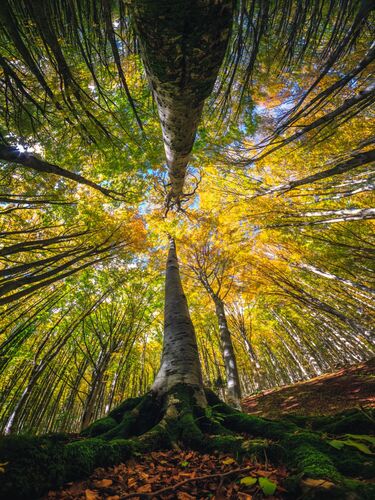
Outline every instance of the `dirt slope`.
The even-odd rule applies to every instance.
[[[327,415],[337,413],[348,409],[366,407],[375,407],[375,357],[366,362],[345,368],[333,373],[325,374],[315,378],[273,390],[268,390],[261,393],[244,399],[243,404],[244,411],[264,417],[277,418],[286,414],[311,415]]]

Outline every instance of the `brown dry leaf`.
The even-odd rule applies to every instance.
[[[137,484],[137,480],[133,477],[129,477],[127,481],[127,484],[129,488],[131,488]]]
[[[112,496],[108,496],[107,495],[106,500],[120,500],[120,496],[118,495],[114,495]]]
[[[113,483],[114,482],[110,479],[103,479],[94,482],[95,486],[101,488],[106,488],[112,485]]]
[[[189,494],[189,493],[184,492],[180,491],[182,492],[177,492],[177,499],[180,500],[194,500],[197,498],[194,496]]]
[[[301,485],[306,486],[311,488],[315,488],[330,489],[336,485],[332,482],[322,479],[318,479],[306,478],[301,481]]]
[[[99,498],[98,492],[88,489],[86,489],[85,492],[85,496],[86,500],[99,500],[100,496]]]
[[[252,500],[252,495],[246,493],[240,492],[238,492],[237,495],[239,500]]]
[[[143,485],[138,488],[137,487],[136,493],[148,493],[152,491],[151,484],[147,484]]]
[[[268,478],[269,477],[273,474],[273,471],[257,470],[256,473],[257,476],[264,477]]]

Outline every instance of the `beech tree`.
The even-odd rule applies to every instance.
[[[207,211],[226,232],[225,245],[236,227],[238,255],[232,257],[239,272],[237,288],[247,303],[256,302],[258,338],[255,343],[239,315],[250,314],[242,309],[228,320],[220,288],[226,263],[219,260],[216,288],[198,254],[190,266],[215,304],[230,392],[228,403],[239,405],[241,376],[235,362],[234,342],[246,350],[245,366],[256,372],[260,358],[264,369],[257,382],[272,387],[327,369],[341,355],[353,362],[373,353],[370,328],[371,293],[370,262],[373,258],[370,225],[375,213],[365,196],[372,188],[371,165],[373,158],[369,107],[375,98],[370,71],[374,56],[370,27],[374,9],[371,1],[192,0],[70,1],[6,0],[0,6],[1,35],[0,80],[2,112],[0,158],[4,190],[0,197],[6,218],[0,233],[4,239],[1,296],[6,399],[12,398],[1,416],[5,432],[40,428],[57,430],[84,427],[77,441],[32,441],[38,450],[44,449],[56,469],[33,464],[44,479],[38,485],[33,477],[16,495],[40,495],[43,488],[91,471],[96,466],[116,463],[136,453],[164,447],[180,447],[250,454],[255,446],[246,436],[260,436],[285,451],[288,464],[295,472],[332,480],[345,490],[356,490],[358,483],[344,481],[345,466],[320,432],[307,431],[297,422],[268,420],[244,414],[204,387],[199,345],[192,319],[204,299],[191,295],[193,307],[189,307],[180,274],[177,251],[189,220],[191,235]],[[158,321],[158,304],[141,327],[118,335],[117,326],[125,321],[121,315],[100,326],[100,313],[118,274],[161,267],[158,261],[168,245],[160,369],[152,359],[147,377],[144,351],[160,344],[160,323],[140,342],[140,333]],[[11,481],[18,473],[17,440],[6,438],[0,462],[11,463],[3,493],[13,496]],[[327,268],[322,266],[310,240],[317,240],[330,256]],[[106,375],[118,350],[123,357],[107,390]],[[350,276],[351,249],[364,258],[357,266],[360,277]],[[35,351],[22,351],[36,331],[39,337]],[[43,333],[39,327],[50,311],[57,314]],[[51,373],[57,373],[52,399],[47,383]],[[237,323],[237,342],[228,327]],[[231,297],[232,312],[242,302]],[[75,378],[70,377],[67,366],[75,366]],[[63,412],[61,428],[56,422],[59,412]],[[215,350],[207,341],[205,355]],[[88,327],[93,344],[86,346]],[[37,416],[34,407],[47,410]],[[105,390],[109,405],[102,405]],[[132,397],[114,401],[120,394]],[[158,296],[157,283],[151,291]],[[141,383],[133,382],[142,373]],[[354,457],[365,468],[366,462]]]

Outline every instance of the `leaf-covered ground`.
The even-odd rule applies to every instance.
[[[266,462],[262,464],[248,460],[238,464],[235,459],[229,456],[220,454],[203,454],[193,451],[182,452],[172,450],[151,453],[136,460],[131,460],[117,466],[106,469],[98,468],[88,480],[70,483],[62,490],[48,493],[43,499],[50,500],[54,499],[117,500],[131,498],[138,499],[149,498],[170,500],[174,499],[183,500],[213,498],[217,500],[231,499],[254,500],[266,497],[270,500],[280,499],[284,490],[282,485],[287,473],[283,467],[274,468]]]
[[[264,417],[273,418],[279,418],[287,414],[306,415],[328,415],[359,407],[375,407],[375,358],[366,362],[343,369],[333,373],[328,373],[312,379],[278,389],[265,391],[259,394],[244,399],[244,411]]]

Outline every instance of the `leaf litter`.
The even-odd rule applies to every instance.
[[[203,500],[207,499],[218,500],[256,500],[265,498],[275,500],[284,498],[283,480],[288,476],[285,467],[274,468],[268,463],[264,464],[246,459],[240,463],[230,456],[218,453],[204,454],[193,451],[184,451],[169,450],[165,451],[156,451],[110,468],[97,468],[87,480],[68,483],[58,490],[48,492],[43,500],[123,500],[130,498],[137,500],[147,499],[174,500]]]

